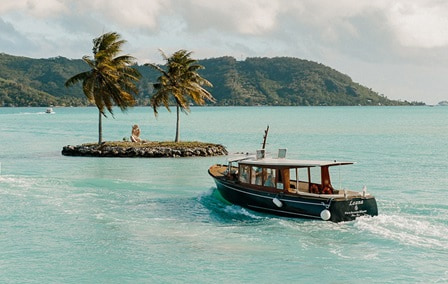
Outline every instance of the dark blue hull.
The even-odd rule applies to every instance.
[[[243,207],[257,211],[264,212],[281,216],[320,219],[328,220],[333,222],[350,221],[364,215],[374,216],[378,215],[378,211],[376,201],[374,197],[370,196],[364,198],[362,197],[347,198],[340,197],[336,198],[332,197],[326,198],[321,197],[303,196],[296,194],[279,194],[243,187],[240,183],[222,178],[213,177],[219,191],[223,198],[232,203]]]

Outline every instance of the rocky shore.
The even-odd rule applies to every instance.
[[[198,142],[181,142],[177,143],[169,142],[143,142],[139,143],[125,142],[105,142],[100,145],[91,143],[92,144],[84,144],[75,146],[71,145],[64,146],[62,150],[62,155],[69,156],[111,157],[141,157],[150,158],[173,157],[201,157],[227,155],[228,153],[225,147],[219,144],[214,144]]]

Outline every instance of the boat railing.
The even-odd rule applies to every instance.
[[[290,186],[287,190],[288,195],[289,194],[294,194],[310,196],[327,197],[354,197],[359,196],[360,198],[363,194],[360,192],[344,189],[333,189],[333,193],[318,193],[310,192],[310,188],[314,185],[318,186],[316,187],[320,187],[323,185],[319,184],[305,181],[301,181],[291,180],[290,182]]]

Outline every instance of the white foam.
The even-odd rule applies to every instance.
[[[348,248],[341,246],[335,246],[333,247],[329,247],[329,251],[333,254],[337,255],[339,258],[348,259],[355,259],[360,260],[358,259],[368,260],[372,260],[379,259],[379,254],[378,252],[368,248],[364,248],[363,253],[364,254],[356,254],[358,253],[353,254],[352,251],[346,249]]]
[[[227,204],[223,203],[227,201],[223,200],[220,200],[220,208],[222,204],[222,211],[234,215],[241,215],[249,217],[255,219],[263,219],[263,217],[262,216],[258,216],[254,214],[242,207],[237,205],[229,204]],[[201,202],[204,198],[208,198],[214,195],[216,188],[211,187],[208,191],[204,192],[201,193],[198,197],[198,201]],[[222,197],[218,198],[221,199]]]
[[[35,184],[36,184],[36,180],[33,178],[25,177],[21,177],[4,175],[0,175],[0,184],[4,184],[6,186],[1,186],[0,188],[4,189],[7,188],[28,188]]]
[[[248,211],[244,208],[236,205],[227,205],[224,209],[223,211],[227,213],[246,216],[255,219],[263,219],[263,217],[255,215]]]
[[[396,241],[404,245],[428,248],[441,248],[445,249],[448,245],[448,229],[445,225],[432,223],[430,221],[420,219],[416,216],[392,215],[386,215],[382,214],[373,218],[361,218],[357,219],[354,225],[357,228],[371,233],[384,238]]]
[[[15,113],[11,115],[37,115],[46,114],[46,112],[21,112],[19,113]]]

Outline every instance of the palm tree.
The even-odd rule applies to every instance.
[[[185,50],[179,50],[169,57],[161,50],[162,58],[166,61],[166,71],[156,64],[149,63],[144,65],[154,68],[162,74],[157,78],[158,83],[154,84],[155,93],[151,98],[150,102],[156,116],[158,113],[157,109],[163,104],[169,112],[170,110],[169,103],[174,99],[177,113],[175,142],[179,142],[180,111],[186,113],[190,112],[190,103],[192,101],[199,105],[205,104],[205,99],[215,103],[213,95],[201,86],[207,86],[212,87],[211,83],[199,75],[196,71],[205,68],[196,62],[198,61],[191,58],[192,53]]]
[[[117,33],[111,32],[104,34],[93,40],[93,59],[86,55],[82,58],[88,65],[91,70],[75,75],[66,81],[65,86],[68,87],[73,85],[78,82],[82,82],[83,91],[85,95],[91,103],[95,103],[99,111],[99,124],[98,129],[99,135],[98,144],[102,144],[102,116],[107,117],[105,113],[105,107],[113,117],[112,108],[114,104],[124,111],[130,106],[135,105],[135,100],[134,96],[139,92],[136,83],[141,77],[140,73],[131,66],[135,63],[135,58],[129,55],[117,55],[122,51],[121,46],[127,41],[120,39],[122,37]]]

